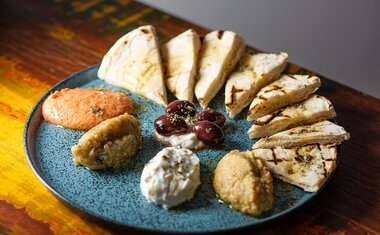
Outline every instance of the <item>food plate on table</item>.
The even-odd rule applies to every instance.
[[[147,169],[156,167],[150,161],[156,155],[154,164],[167,164],[161,160],[169,157],[162,153],[165,147],[157,141],[158,132],[157,117],[162,117],[168,110],[164,105],[177,99],[171,94],[166,94],[159,51],[157,50],[157,41],[152,41],[150,34],[154,36],[154,27],[142,26],[136,37],[140,37],[156,48],[153,53],[146,53],[154,59],[153,68],[158,72],[151,75],[144,70],[144,84],[153,84],[150,76],[153,76],[162,82],[150,93],[148,87],[141,86],[133,76],[142,71],[137,71],[132,65],[136,61],[129,58],[128,80],[115,80],[115,74],[120,77],[120,68],[112,67],[113,57],[120,59],[125,51],[120,53],[111,48],[102,63],[107,67],[94,65],[70,76],[50,89],[36,104],[25,125],[24,140],[26,154],[29,163],[37,176],[48,189],[56,196],[73,207],[88,214],[109,222],[137,229],[162,232],[214,232],[256,226],[286,215],[303,205],[321,192],[339,163],[339,156],[336,158],[335,146],[350,136],[345,131],[332,148],[332,158],[324,159],[320,149],[330,149],[329,146],[316,143],[313,136],[309,137],[307,144],[315,144],[313,153],[299,154],[297,147],[301,141],[297,134],[287,139],[293,150],[282,149],[275,144],[274,147],[279,149],[250,150],[259,139],[251,139],[247,132],[251,128],[252,122],[246,120],[251,108],[236,107],[232,116],[231,113],[226,113],[227,99],[225,99],[224,86],[214,83],[217,80],[224,83],[227,78],[222,70],[215,76],[215,81],[208,80],[211,73],[205,65],[202,78],[195,81],[195,96],[203,102],[195,102],[196,112],[201,112],[201,115],[187,119],[185,125],[190,125],[188,134],[192,134],[207,147],[195,148],[193,153],[185,147],[165,150],[184,153],[183,157],[173,156],[170,160],[174,164],[190,155],[197,171],[193,171],[194,185],[184,185],[191,188],[191,193],[183,192],[187,198],[185,202],[177,197],[175,204],[162,204],[163,207],[155,204],[153,199],[165,200],[165,194],[163,198],[150,198],[153,200],[153,203],[148,198],[153,195],[152,188],[142,188],[151,186],[143,183],[156,176]],[[97,89],[87,89],[86,92],[103,94],[107,91],[119,91],[129,97],[122,98],[128,100],[127,110],[131,108],[130,103],[135,106],[132,115],[121,113],[120,117],[107,117],[107,120],[100,120],[103,114],[109,112],[101,108],[90,106],[90,111],[97,115],[95,120],[100,123],[87,128],[67,128],[51,123],[43,111],[44,101],[54,99],[62,93],[75,93],[77,90],[69,88],[97,88]],[[266,194],[270,196],[270,202],[265,197],[263,203],[267,206],[263,210],[255,208],[253,214],[240,206],[236,206],[236,202],[227,198],[232,195],[224,196],[224,175],[213,176],[220,160],[229,153],[240,156],[242,167],[246,164],[257,165],[266,174],[267,188]],[[103,131],[115,125],[122,125],[123,120],[132,120],[133,128],[128,129],[128,138],[135,140],[133,150],[128,152],[128,159],[116,159],[121,165],[111,165],[105,169],[108,159],[95,157],[94,163],[88,164],[82,159],[95,154],[91,149],[91,138],[105,138],[104,148],[112,148],[114,143],[125,144],[123,136],[108,140]],[[314,175],[307,164],[315,162],[316,158],[322,157],[317,164],[325,164],[326,161],[331,161],[329,171],[321,174],[313,187],[309,187],[310,180],[307,177]],[[246,88],[248,95],[244,97],[244,106],[247,106],[254,97],[251,94],[279,78],[281,71],[262,79],[260,87]],[[212,40],[218,40],[229,35],[234,41],[233,44],[241,58],[245,45],[237,35],[216,31],[211,36]],[[206,123],[206,126],[220,125],[220,135],[225,135],[216,141],[207,139],[211,129],[206,127],[206,132],[199,134],[197,128]],[[292,116],[299,117],[296,115],[285,115],[290,121],[285,128],[283,125],[275,129],[282,136],[280,131],[298,127],[296,121],[309,125],[315,122],[302,122],[306,115],[300,117],[300,121]],[[305,93],[304,98],[292,102],[289,98],[285,103],[276,103],[275,115],[270,120],[280,117],[278,109],[304,100],[318,88],[313,88]],[[289,86],[285,83],[283,88],[276,84],[275,89],[282,89],[281,97],[271,89],[268,97],[274,97],[278,99],[293,92],[295,86]],[[282,166],[291,167],[292,159],[276,158],[275,152],[287,154],[290,150],[294,156],[293,158],[295,168],[283,172]],[[226,89],[226,94],[232,94],[229,104],[235,104],[239,96],[234,96],[237,84],[230,83]],[[247,76],[247,61],[239,65],[245,68],[234,73],[237,81],[243,76]],[[224,116],[222,123],[209,123],[207,115]],[[271,121],[256,122],[261,128],[273,130]],[[115,44],[118,47],[130,43],[128,35],[123,37]],[[140,56],[135,49],[127,49],[127,56]],[[247,51],[244,58],[258,60],[251,51]],[[288,54],[278,54],[285,57],[275,66],[281,66],[282,70]],[[233,65],[225,64],[225,69],[230,74],[238,60]],[[228,163],[223,166],[223,170],[217,172],[230,172]],[[206,48],[200,49],[203,54],[214,53]],[[194,67],[186,75],[194,79]],[[213,110],[207,113],[201,112],[207,106]],[[113,63],[122,67],[123,59]],[[247,158],[255,158],[255,163],[243,160]],[[299,168],[303,172],[295,179],[294,171],[298,174]],[[312,125],[304,128],[313,134]],[[199,92],[209,83],[208,91]],[[226,58],[238,55],[227,52]],[[253,190],[254,194],[260,195],[260,189]],[[162,168],[167,174],[170,170],[166,166]],[[250,176],[255,183],[258,176]],[[218,87],[218,92],[212,91],[213,87]],[[87,146],[86,155],[81,150]],[[247,168],[250,175],[255,170]],[[262,113],[265,119],[270,113]],[[322,165],[311,165],[320,169]],[[145,58],[138,58],[145,64]],[[196,88],[200,79],[202,84]],[[187,93],[186,98],[194,95]],[[273,184],[269,168],[273,175]],[[233,164],[233,157],[228,160]],[[277,161],[284,161],[277,166]],[[177,179],[178,186],[182,181]],[[311,114],[320,110],[310,111]],[[330,139],[324,141],[329,144]],[[222,192],[217,196],[215,192]],[[332,113],[329,118],[336,115]],[[266,141],[267,137],[260,140]],[[192,61],[196,62],[195,56]]]
[[[231,147],[213,151],[201,150],[196,152],[201,162],[201,186],[196,193],[192,201],[186,203],[172,211],[167,211],[162,208],[149,204],[140,192],[140,175],[146,163],[161,150],[162,146],[155,142],[152,135],[154,118],[163,113],[165,108],[148,100],[121,88],[110,85],[97,78],[98,64],[74,74],[55,86],[41,98],[34,108],[27,122],[25,129],[25,145],[28,161],[39,178],[52,193],[72,206],[87,213],[107,221],[130,227],[143,229],[176,232],[202,232],[234,229],[262,224],[287,214],[304,204],[318,194],[305,192],[301,189],[278,180],[274,180],[274,184],[276,201],[274,210],[261,218],[256,218],[230,209],[228,205],[221,203],[215,195],[212,185],[212,175],[218,161],[232,149],[246,150],[251,148],[255,141],[248,138],[246,132],[252,124],[246,121],[246,110],[235,120],[227,118],[229,134],[224,145]],[[140,104],[138,108],[140,112],[137,116],[141,123],[144,148],[119,172],[91,172],[84,168],[74,167],[70,149],[78,140],[84,132],[66,129],[44,121],[41,113],[43,101],[53,92],[65,88],[74,88],[76,87],[102,87],[127,92],[135,102]],[[224,98],[221,91],[210,106],[224,111]]]

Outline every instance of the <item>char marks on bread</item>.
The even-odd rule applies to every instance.
[[[245,40],[235,33],[230,31],[214,31],[209,33],[204,37],[199,55],[197,77],[194,92],[200,104],[203,108],[206,108],[210,102],[223,86],[227,77],[240,59],[245,49]]]
[[[225,88],[225,100],[226,110],[231,118],[235,117],[249,104],[260,89],[279,78],[280,74],[285,68],[287,63],[288,55],[287,53],[283,52],[277,54],[271,53],[256,53],[251,49],[247,48],[240,61],[235,71],[231,74],[227,80]]]
[[[255,120],[252,126],[248,131],[249,138],[257,138],[269,136],[278,132],[301,125],[305,125],[314,123],[325,120],[334,118],[336,114],[332,104],[328,99],[322,96],[316,95],[311,95],[308,99],[302,102],[292,105],[288,106],[273,113],[266,115]]]
[[[333,145],[337,145],[341,143],[341,142],[350,138],[350,135],[344,129],[344,128],[329,121],[322,121],[317,123],[309,125],[301,126],[296,127],[282,132],[277,133],[268,137],[262,138],[253,145],[252,149],[265,148],[273,148],[277,146],[286,147],[284,148],[300,146],[317,143],[325,145],[328,144]]]
[[[335,168],[337,156],[337,151],[335,146],[313,144],[300,147],[296,147],[288,149],[276,146],[278,147],[263,149],[256,149],[252,150],[254,156],[262,160],[263,163],[270,169],[271,173],[278,178],[284,181],[302,188],[304,190],[310,192],[316,192],[321,188]]]
[[[250,105],[248,113],[247,120],[251,121],[261,117],[268,114],[272,113],[288,105],[296,103],[305,100],[308,96],[314,92],[320,87],[321,83],[319,78],[315,76],[305,75],[282,75],[280,79],[266,86],[259,91],[255,97]]]

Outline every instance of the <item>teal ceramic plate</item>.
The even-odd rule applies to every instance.
[[[124,89],[110,85],[97,78],[98,66],[93,66],[71,76],[55,86],[41,98],[32,111],[26,124],[24,136],[26,155],[31,166],[38,177],[52,193],[75,208],[106,221],[124,226],[153,231],[176,232],[212,232],[254,226],[270,221],[287,214],[304,204],[316,195],[316,193],[307,193],[300,189],[277,180],[274,181],[275,196],[276,200],[274,210],[261,218],[257,218],[237,212],[219,201],[215,195],[211,183],[214,170],[219,159],[232,149],[249,150],[255,141],[248,138],[246,132],[249,128],[251,123],[245,120],[247,109],[245,109],[237,119],[233,120],[227,118],[228,124],[225,130],[226,139],[224,148],[217,150],[204,150],[195,152],[201,162],[201,186],[191,201],[187,202],[175,209],[167,211],[162,208],[147,202],[141,193],[139,185],[141,173],[145,164],[163,148],[152,139],[153,122],[156,117],[164,113],[164,108]],[[65,129],[44,121],[41,114],[41,108],[44,100],[51,92],[65,88],[81,87],[102,87],[114,90],[121,90],[128,93],[138,107],[138,113],[136,117],[142,122],[143,148],[120,172],[102,172],[90,171],[83,167],[75,167],[73,163],[70,149],[85,132]],[[211,106],[225,113],[223,91],[212,101]]]

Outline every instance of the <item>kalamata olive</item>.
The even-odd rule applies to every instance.
[[[167,114],[174,113],[180,116],[185,117],[194,117],[196,113],[196,108],[194,104],[188,101],[184,100],[176,100],[172,102],[167,106],[166,111]]]
[[[226,119],[222,113],[213,109],[209,109],[209,108],[197,114],[197,119],[200,121],[208,121],[212,122],[216,124],[220,127],[223,127],[224,123],[225,123]]]
[[[166,114],[159,116],[154,122],[154,126],[156,130],[160,135],[169,136],[175,134],[182,134],[187,132],[188,131],[188,127],[184,119],[181,117],[175,114]]]
[[[205,144],[209,146],[214,147],[221,145],[224,141],[224,134],[222,130],[219,126],[212,122],[206,121],[199,121],[193,126],[192,130],[196,135],[198,139],[202,141]]]

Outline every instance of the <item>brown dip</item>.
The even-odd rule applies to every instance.
[[[116,170],[125,165],[136,152],[140,149],[142,140],[140,124],[134,116],[125,113],[125,114],[115,117],[109,119],[104,121],[84,134],[79,140],[77,145],[73,146],[71,149],[74,157],[73,160],[76,166],[82,165],[92,170],[114,169]]]
[[[251,151],[240,152],[237,150],[233,150],[222,158],[219,162],[214,172],[213,187],[218,196],[225,202],[231,205],[235,209],[247,214],[255,216],[261,216],[263,213],[272,209],[274,205],[274,201],[273,186],[271,174],[268,168],[264,166],[260,159],[256,159]]]
[[[96,88],[75,88],[73,89],[65,88],[51,94],[45,101],[42,107],[42,113],[45,120],[58,125],[71,129],[88,130],[105,120],[126,113],[133,113],[133,102],[125,93],[111,90]]]

